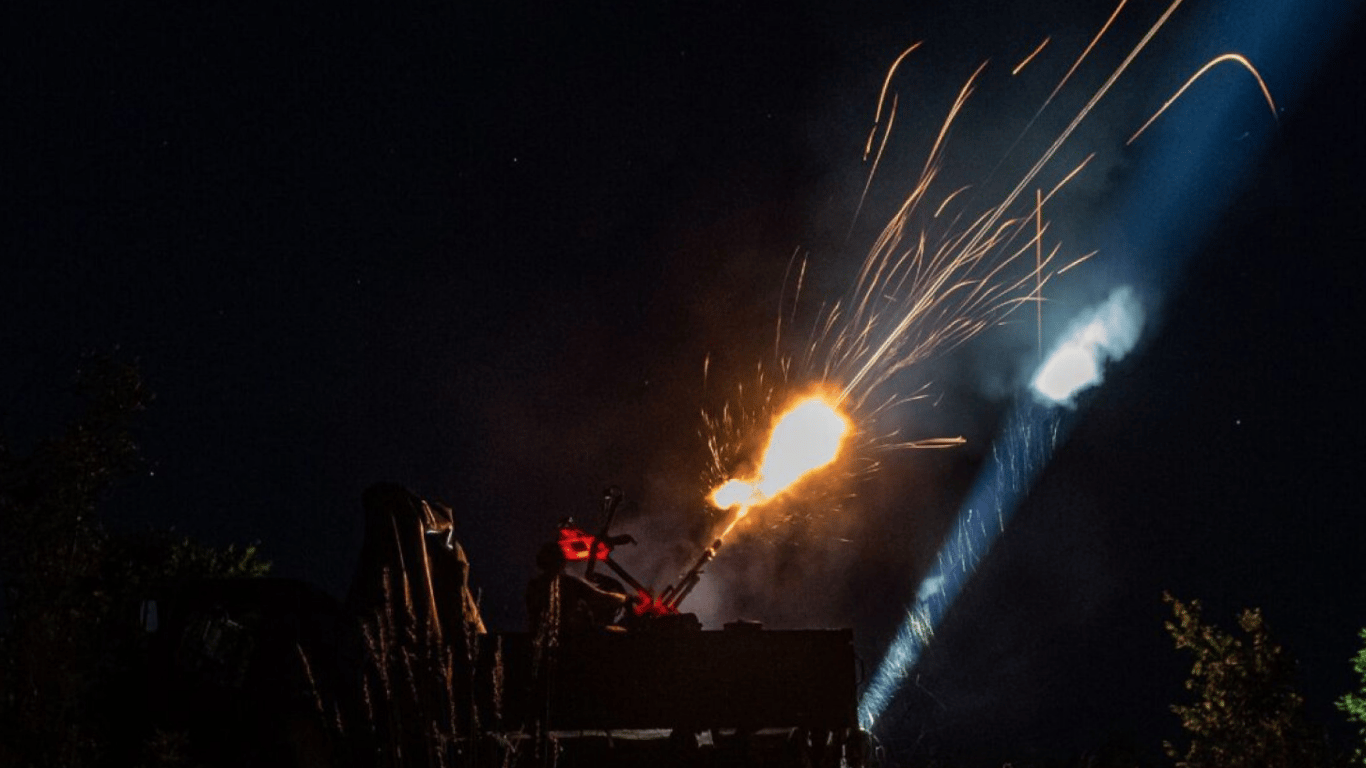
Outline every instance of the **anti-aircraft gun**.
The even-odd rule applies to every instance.
[[[612,557],[615,547],[636,543],[632,536],[610,532],[621,494],[611,488],[603,497],[603,525],[591,534],[569,520],[560,521],[557,541],[567,563],[584,563],[585,578],[596,581],[599,567],[607,569],[634,594],[625,630],[561,635],[556,648],[537,647],[537,639],[528,633],[494,633],[485,638],[488,647],[479,655],[502,660],[486,681],[489,689],[502,691],[501,708],[491,712],[496,728],[556,734],[565,749],[580,749],[602,758],[601,746],[588,746],[592,741],[653,732],[671,734],[703,758],[713,750],[767,748],[800,752],[810,765],[858,764],[861,760],[856,719],[855,660],[850,629],[765,631],[757,622],[734,622],[719,630],[703,630],[696,617],[679,609],[717,552],[719,541],[706,548],[677,582],[655,593]]]

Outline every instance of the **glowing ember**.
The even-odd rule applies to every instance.
[[[711,502],[721,509],[741,506],[740,518],[751,508],[774,498],[807,474],[832,462],[838,454],[842,440],[849,428],[849,422],[834,407],[818,397],[812,397],[799,403],[779,419],[774,428],[756,476],[749,480],[732,479],[718,487],[711,495]]]

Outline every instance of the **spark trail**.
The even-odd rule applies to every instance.
[[[1063,173],[1053,169],[1058,153],[1182,4],[1173,0],[1046,147],[995,203],[979,205],[971,185],[957,185],[946,193],[941,183],[947,138],[987,69],[984,63],[965,82],[939,128],[914,185],[873,241],[844,299],[821,308],[805,345],[783,357],[775,340],[775,370],[757,366],[758,380],[716,415],[702,414],[712,460],[705,479],[717,489],[743,457],[747,439],[789,400],[788,390],[816,386],[837,394],[830,403],[853,423],[848,452],[861,460],[861,473],[877,470],[876,454],[887,449],[952,447],[963,438],[904,439],[896,427],[883,426],[900,407],[928,396],[928,384],[904,394],[900,373],[968,341],[1028,304],[1041,305],[1047,283],[1091,257],[1094,251],[1055,267],[1062,243],[1050,239],[1045,210],[1094,157],[1094,153]],[[975,484],[931,571],[924,577],[895,640],[858,705],[861,725],[872,729],[946,613],[1070,427],[1069,407],[1078,392],[1097,383],[1108,361],[1124,356],[1137,338],[1143,315],[1132,290],[1119,289],[1095,315],[1081,319],[1035,375],[1031,396],[1019,398],[991,452],[992,459]],[[919,44],[901,53],[885,79],[865,153],[872,163],[854,218],[862,212],[896,118],[898,98],[891,86],[896,71]],[[1252,74],[1274,116],[1277,108],[1260,74],[1242,54],[1223,54],[1200,68],[1129,140],[1134,141],[1200,78],[1221,62],[1237,63]],[[1123,0],[1073,63],[1006,154],[1010,154],[1107,33],[1126,4]],[[1047,39],[1016,67],[1016,74],[1043,53]],[[749,510],[743,506],[725,533]],[[1036,313],[1042,348],[1042,312]],[[788,307],[780,307],[779,331]],[[798,285],[807,272],[802,260]]]
[[[964,185],[942,185],[949,135],[988,70],[985,61],[968,77],[949,106],[911,188],[873,240],[844,299],[820,308],[806,342],[786,356],[775,339],[776,371],[757,366],[757,380],[737,392],[716,414],[703,412],[703,435],[712,456],[704,480],[712,490],[729,480],[755,434],[792,401],[789,391],[818,386],[837,393],[831,404],[855,423],[850,451],[860,459],[853,473],[876,471],[880,450],[948,447],[963,443],[962,437],[907,439],[888,421],[899,407],[928,396],[927,385],[905,394],[899,387],[898,375],[960,345],[1002,321],[1020,307],[1041,301],[1045,286],[1061,271],[1055,265],[1062,243],[1044,244],[1050,234],[1044,211],[1091,160],[1091,156],[1060,173],[1051,167],[1059,152],[1183,1],[1174,0],[1037,157],[996,202],[983,204],[962,196]],[[865,149],[870,168],[854,219],[858,218],[881,163],[897,114],[896,74],[920,44],[916,43],[899,54],[884,79]],[[1038,117],[1108,31],[1125,3],[1121,2],[1034,116]],[[779,307],[777,327],[780,338],[787,307]],[[798,274],[805,276],[805,259]]]

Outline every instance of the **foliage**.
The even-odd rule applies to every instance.
[[[1358,727],[1359,743],[1354,752],[1353,761],[1355,765],[1366,766],[1366,628],[1359,633],[1364,645],[1352,659],[1352,667],[1360,680],[1360,684],[1356,692],[1344,694],[1335,704],[1341,711],[1345,712],[1349,721],[1355,723]]]
[[[100,504],[116,483],[142,467],[132,430],[137,416],[153,398],[135,368],[106,357],[91,357],[78,377],[77,389],[86,410],[56,437],[41,442],[26,456],[15,455],[0,444],[0,583],[3,587],[0,634],[0,764],[81,766],[126,763],[142,755],[168,753],[166,735],[153,733],[148,723],[129,724],[137,709],[128,683],[137,673],[142,641],[136,621],[138,603],[153,589],[189,578],[262,575],[270,565],[259,559],[255,547],[216,549],[167,533],[113,535],[99,523]]]
[[[240,548],[233,544],[220,548],[209,547],[187,536],[177,537],[168,532],[151,531],[135,536],[107,537],[108,563],[114,570],[106,574],[107,579],[143,595],[168,584],[196,579],[219,578],[259,577],[268,575],[271,563],[260,559],[257,545],[253,544]]]
[[[1196,702],[1171,706],[1191,740],[1184,751],[1167,742],[1164,749],[1180,768],[1294,768],[1319,764],[1321,747],[1302,719],[1303,698],[1293,687],[1294,662],[1272,638],[1259,608],[1244,610],[1237,619],[1244,637],[1234,637],[1215,626],[1202,622],[1200,601],[1182,602],[1166,593],[1163,599],[1172,605],[1175,620],[1164,623],[1179,649],[1189,649],[1195,657],[1185,688],[1195,694]]]
[[[134,417],[152,399],[135,370],[106,358],[94,358],[80,374],[76,387],[88,403],[84,414],[67,427],[60,437],[40,442],[31,455],[22,457],[0,450],[0,554],[0,575],[4,580],[6,607],[17,620],[68,595],[62,591],[85,583],[92,574],[92,554],[99,546],[100,531],[95,515],[98,502],[116,480],[133,472],[140,462],[130,427]]]

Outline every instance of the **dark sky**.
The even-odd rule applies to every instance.
[[[111,502],[111,525],[173,527],[218,543],[258,540],[278,571],[344,594],[359,547],[361,489],[386,479],[454,505],[492,625],[521,627],[521,591],[538,545],[562,515],[592,518],[600,488],[616,482],[641,506],[624,524],[641,542],[628,561],[663,581],[688,553],[705,492],[699,417],[771,352],[775,317],[791,253],[809,253],[808,302],[838,299],[886,208],[900,200],[953,94],[984,58],[993,64],[952,138],[945,185],[1000,183],[1062,126],[1050,111],[1008,156],[1034,110],[1112,7],[981,1],[940,4],[703,3],[438,3],[407,13],[168,3],[121,9],[7,8],[0,102],[0,308],[0,428],[19,446],[50,429],[82,353],[115,351],[138,364],[158,398],[143,423],[142,445],[155,473],[129,482]],[[1313,715],[1329,719],[1366,617],[1358,472],[1362,211],[1361,62],[1342,53],[1360,37],[1350,17],[1269,30],[1292,0],[1240,5],[1188,1],[1064,155],[1100,154],[1053,216],[1067,254],[1102,253],[1051,288],[1048,331],[1119,281],[1137,282],[1153,317],[1139,349],[1084,401],[1074,429],[930,647],[918,687],[897,703],[888,740],[901,753],[1020,759],[1130,739],[1146,752],[1173,730],[1183,664],[1162,632],[1162,589],[1207,601],[1209,617],[1231,624],[1236,609],[1257,604],[1301,663]],[[1022,323],[989,332],[905,379],[906,388],[929,381],[936,405],[908,410],[904,425],[913,436],[965,435],[961,450],[894,454],[840,514],[813,510],[728,546],[698,598],[710,621],[741,613],[776,626],[852,625],[871,668],[989,448],[1034,329]],[[1188,99],[1204,145],[1175,122],[1126,150],[1122,140],[1202,62],[1231,48],[1252,54],[1284,109],[1276,124],[1246,76],[1229,69]],[[907,44],[925,39],[900,85],[897,140],[856,230],[845,239],[867,168],[859,159],[885,68]],[[1056,109],[1069,115],[1164,6],[1138,1]],[[1205,186],[1167,181],[1143,188],[1148,167],[1192,169]],[[1017,79],[1004,73],[1050,33],[1050,48]]]

